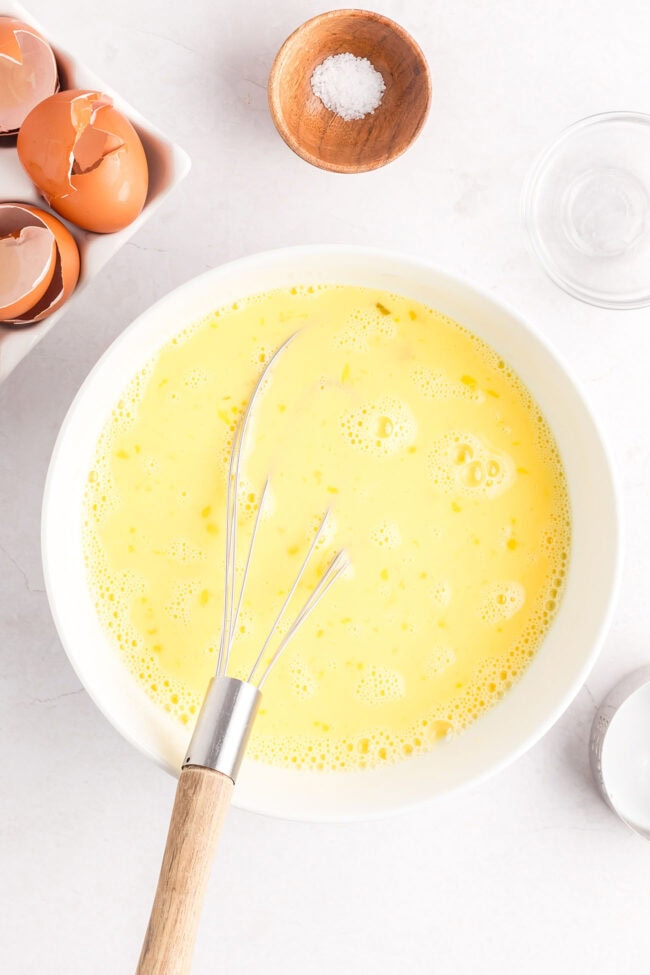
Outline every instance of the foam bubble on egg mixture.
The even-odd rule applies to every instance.
[[[385,396],[373,402],[369,402],[344,415],[341,422],[344,433],[350,443],[358,449],[366,451],[379,457],[386,457],[406,448],[413,442],[417,431],[417,422],[408,404],[395,397]]]
[[[337,551],[346,547],[351,563],[283,654],[267,684],[248,750],[253,760],[296,769],[320,771],[364,769],[409,759],[457,736],[508,693],[535,654],[561,604],[570,557],[571,527],[566,482],[557,446],[536,402],[506,362],[475,335],[436,311],[397,295],[361,287],[306,284],[238,300],[194,323],[179,322],[179,332],[120,393],[102,431],[87,477],[84,504],[84,547],[90,594],[108,640],[140,689],[178,724],[192,726],[216,664],[223,599],[227,463],[235,430],[263,364],[292,333],[301,336],[284,351],[259,401],[241,468],[238,535],[241,553],[247,549],[266,477],[270,478],[248,581],[235,632],[230,674],[246,678],[310,545],[328,512],[312,561],[276,637],[275,645]],[[235,576],[242,581],[242,558]]]

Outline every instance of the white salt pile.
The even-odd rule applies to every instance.
[[[311,78],[312,91],[328,109],[347,121],[363,119],[366,115],[373,113],[380,104],[386,87],[382,76],[367,58],[360,58],[348,52],[329,57],[316,67]]]

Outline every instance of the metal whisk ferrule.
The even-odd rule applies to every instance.
[[[182,767],[195,766],[210,768],[226,775],[235,782],[261,700],[261,691],[253,684],[233,677],[217,676],[211,680]]]

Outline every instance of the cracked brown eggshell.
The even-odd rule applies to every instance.
[[[80,262],[78,247],[70,231],[53,215],[30,205],[18,203],[0,203],[0,322],[5,325],[27,326],[43,319],[61,307],[74,290],[79,276]]]
[[[49,205],[66,219],[87,230],[102,233],[115,232],[130,224],[140,213],[145,203],[148,189],[148,168],[143,146],[134,128],[125,116],[113,107],[111,97],[96,91],[72,90],[57,93],[38,104],[27,116],[18,134],[17,149],[21,164]]]
[[[12,17],[0,16],[0,136],[12,135],[16,133],[27,115],[39,102],[55,93],[59,87],[57,63],[51,47],[42,35],[32,27]]]
[[[56,244],[53,236],[49,230],[43,226],[27,226],[0,237],[0,321],[11,320],[24,314],[37,304],[46,292],[53,277],[56,255]],[[0,235],[4,232],[0,222]]]

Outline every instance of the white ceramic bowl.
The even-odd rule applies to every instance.
[[[448,314],[491,344],[517,371],[541,407],[555,435],[567,473],[572,508],[573,543],[565,595],[555,621],[526,673],[502,701],[457,739],[391,767],[350,773],[319,773],[282,770],[245,761],[234,797],[240,807],[273,815],[309,820],[340,820],[371,817],[404,809],[481,781],[523,753],[545,733],[571,702],[595,661],[611,615],[619,568],[619,521],[612,467],[598,429],[572,377],[544,341],[515,313],[467,284],[417,261],[381,251],[337,246],[312,246],[263,253],[213,269],[172,292],[139,317],[109,348],[82,386],[64,422],[52,458],[44,496],[42,545],[46,587],[58,633],[78,676],[102,712],[129,741],[173,773],[177,771],[188,741],[188,730],[154,705],[131,677],[99,625],[87,586],[82,555],[82,497],[100,429],[127,381],[164,343],[184,326],[213,309],[255,292],[302,283],[332,282],[380,288],[418,300]]]

